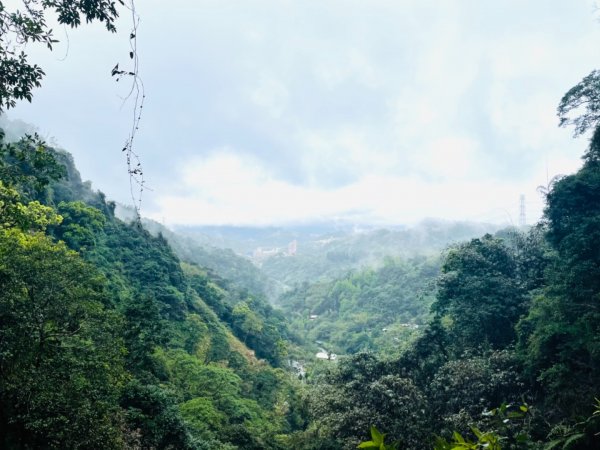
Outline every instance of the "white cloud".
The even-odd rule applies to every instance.
[[[426,217],[440,217],[459,220],[465,219],[500,222],[516,222],[519,196],[525,193],[531,206],[529,220],[539,219],[542,205],[534,188],[545,182],[545,166],[538,166],[534,183],[473,179],[467,176],[433,181],[414,176],[362,176],[354,182],[335,189],[323,189],[315,187],[294,185],[273,175],[257,160],[241,156],[228,149],[224,149],[210,158],[197,159],[180,168],[180,175],[186,195],[160,195],[157,200],[158,210],[153,216],[157,220],[164,218],[171,224],[245,224],[264,225],[327,219],[347,219],[382,224],[411,223]],[[554,160],[555,168],[573,170],[577,167],[569,160]],[[463,142],[456,142],[457,149],[463,149]]]
[[[353,80],[366,87],[373,88],[379,87],[382,81],[375,65],[365,53],[354,48],[342,48],[342,52],[329,55],[329,58],[324,58],[316,62],[313,70],[318,80],[328,88],[331,89],[349,80]]]
[[[435,179],[448,180],[478,180],[479,145],[478,142],[467,137],[453,136],[447,136],[429,141],[422,149],[416,149],[412,154],[413,171],[423,174]]]
[[[273,76],[262,74],[258,81],[258,86],[250,92],[250,97],[255,104],[265,110],[268,114],[274,118],[280,118],[287,106],[289,95],[288,89],[282,81]]]

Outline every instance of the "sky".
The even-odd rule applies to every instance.
[[[528,224],[540,219],[544,201],[535,189],[555,175],[573,173],[580,165],[587,138],[572,139],[572,130],[557,128],[556,106],[564,93],[600,64],[600,16],[593,0],[531,0],[295,0],[138,0],[138,52],[146,99],[135,146],[142,159],[148,189],[143,193],[142,214],[170,225],[277,225],[332,220],[383,226],[414,223],[424,218],[518,224],[520,195],[525,195]],[[31,103],[20,103],[8,116],[34,124],[46,138],[72,153],[84,179],[120,203],[131,203],[126,165],[121,150],[131,125],[132,105],[122,100],[128,89],[126,79],[116,83],[109,73],[117,62],[126,68],[131,18],[124,10],[114,36],[95,24],[72,31],[54,27],[59,43],[52,52],[31,45],[26,51],[48,74]]]

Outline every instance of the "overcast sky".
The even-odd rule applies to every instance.
[[[571,130],[557,128],[556,107],[563,93],[600,64],[600,24],[593,0],[464,0],[460,1],[392,0],[238,0],[138,0],[140,73],[148,95],[136,144],[151,191],[145,191],[142,214],[170,224],[269,224],[328,219],[349,220],[359,223],[410,223],[426,217],[517,223],[520,193],[526,195],[528,222],[538,219],[543,203],[535,188],[547,182],[547,177],[576,171],[588,140],[571,138]],[[120,106],[125,89],[109,76],[116,62],[127,63],[129,18],[124,15],[118,35],[109,35],[99,25],[68,32],[68,48],[64,29],[57,27],[55,36],[62,41],[53,53],[32,47],[27,50],[48,73],[32,104],[21,104],[8,115],[31,123],[73,154],[83,176],[113,199],[130,204],[127,172],[121,149],[130,125],[131,105]]]

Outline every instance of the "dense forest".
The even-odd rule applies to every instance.
[[[82,182],[69,154],[42,146],[31,136],[14,143],[2,141],[1,184],[2,239],[0,249],[1,293],[0,423],[2,448],[260,448],[303,425],[302,407],[291,379],[280,367],[287,351],[288,328],[283,317],[262,299],[234,289],[212,273],[195,265],[181,263],[162,236],[154,237],[137,223],[127,224],[114,217],[114,204]]]
[[[487,235],[451,247],[445,253],[437,279],[435,297],[430,307],[431,317],[425,329],[398,355],[361,352],[318,374],[313,382],[309,411],[312,419],[304,437],[312,442],[312,448],[353,448],[362,441],[361,448],[490,448],[593,449],[600,445],[600,403],[596,397],[600,379],[598,352],[600,325],[598,306],[600,291],[600,249],[597,236],[600,231],[600,129],[596,112],[599,74],[595,71],[565,95],[559,107],[560,117],[567,123],[566,114],[584,104],[587,112],[573,120],[579,134],[591,128],[593,135],[584,157],[583,167],[575,174],[556,179],[546,195],[547,202],[543,221],[526,232],[504,231],[495,236]],[[318,308],[324,302],[336,300],[335,285],[327,287],[324,295],[317,295],[318,287],[308,288],[307,301],[316,295],[318,300],[309,306]],[[363,275],[345,280],[351,294],[346,303],[351,304],[361,297]],[[292,305],[297,304],[296,296],[291,294]],[[377,320],[383,324],[389,313]],[[371,427],[371,441],[365,431]],[[401,314],[400,304],[393,311]]]
[[[311,284],[303,283],[281,295],[278,302],[291,323],[291,328],[306,345],[317,343],[338,354],[351,354],[365,350],[393,352],[401,349],[415,332],[429,321],[429,309],[434,297],[435,278],[439,270],[439,261],[421,257],[404,261],[387,258],[380,268],[363,270],[343,277]]]
[[[565,94],[557,108],[561,126],[574,126],[576,136],[592,135],[578,172],[555,178],[543,192],[545,207],[541,221],[532,227],[502,228],[484,224],[424,222],[420,227],[315,237],[305,249],[254,262],[245,251],[211,245],[211,239],[175,232],[119,206],[82,179],[70,154],[43,141],[25,125],[2,118],[0,133],[0,448],[12,450],[57,449],[161,449],[320,450],[337,449],[450,450],[454,449],[593,450],[600,446],[600,73],[595,70]],[[30,16],[8,15],[0,1],[0,112],[31,96],[45,73],[4,48],[8,28],[27,40],[53,45],[42,11],[53,7],[62,24],[77,26],[84,20],[101,20],[111,32],[118,14],[114,2],[26,2]],[[280,235],[275,245],[285,245],[290,236]]]

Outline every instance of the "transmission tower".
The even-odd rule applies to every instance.
[[[526,226],[526,212],[525,199],[525,195],[521,194],[520,197],[520,207],[519,222],[519,226],[522,227]]]

